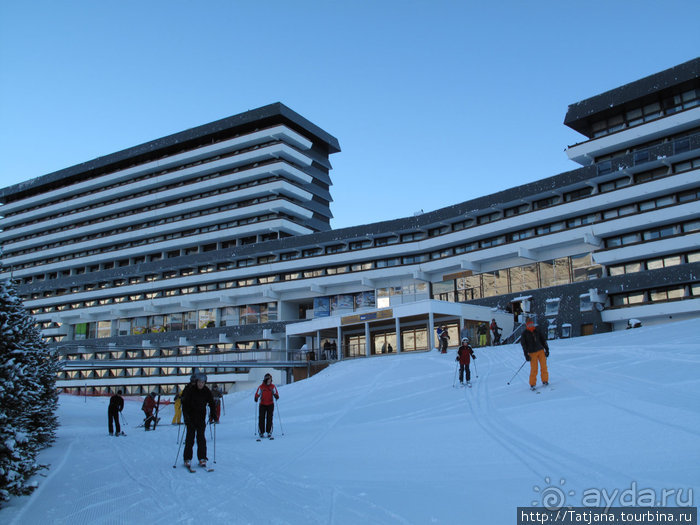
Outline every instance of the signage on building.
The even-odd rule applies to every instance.
[[[366,321],[391,318],[393,317],[393,309],[383,309],[377,311],[358,314],[347,316],[341,318],[341,325],[359,324]]]

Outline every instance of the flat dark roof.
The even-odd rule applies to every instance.
[[[687,84],[689,88],[700,76],[700,58],[696,58],[684,63],[627,84],[573,104],[569,105],[564,121],[565,125],[591,138],[589,130],[591,121],[606,117],[605,113],[619,113],[620,107],[633,102],[644,103],[643,98],[650,96],[657,98],[659,92],[675,88],[682,92]]]
[[[189,129],[76,165],[0,189],[0,201],[4,202],[9,198],[14,200],[36,193],[50,190],[52,186],[58,186],[72,178],[76,182],[101,174],[105,171],[129,166],[135,162],[145,162],[168,153],[172,154],[185,147],[196,147],[205,143],[212,138],[230,136],[239,131],[244,132],[259,127],[281,123],[289,124],[291,128],[310,134],[327,146],[329,153],[340,152],[339,140],[278,101],[272,104]]]

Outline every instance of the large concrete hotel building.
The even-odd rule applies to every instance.
[[[282,382],[302,377],[332,360],[431,349],[435,343],[435,327],[445,324],[454,345],[463,330],[475,335],[478,324],[496,319],[511,342],[517,339],[524,314],[534,315],[553,339],[624,329],[631,318],[649,324],[700,316],[700,59],[696,59],[569,106],[564,124],[582,134],[581,142],[568,147],[567,153],[580,167],[517,187],[419,215],[331,230],[331,155],[340,152],[338,140],[287,107],[277,103],[172,135],[0,190],[2,278],[14,277],[25,304],[66,363],[57,384],[66,390],[102,393],[122,387],[131,395],[157,389],[165,393],[186,382],[195,365],[228,390],[252,387],[268,369]]]

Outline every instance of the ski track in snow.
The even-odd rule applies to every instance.
[[[125,425],[126,437],[106,436],[106,398],[89,399],[61,396],[61,426],[55,448],[42,452],[54,464],[32,496],[12,499],[8,508],[0,510],[0,522],[18,525],[45,523],[71,525],[120,523],[158,525],[214,523],[239,524],[334,524],[513,523],[516,506],[529,506],[544,483],[564,481],[566,490],[579,497],[586,486],[624,490],[634,481],[656,487],[677,488],[681,479],[700,489],[694,467],[700,460],[699,439],[700,343],[695,342],[700,320],[688,322],[669,340],[667,328],[653,327],[553,342],[549,364],[552,387],[537,395],[528,391],[529,366],[525,366],[509,386],[505,384],[523,362],[519,345],[476,348],[479,378],[472,364],[472,388],[455,388],[455,350],[378,357],[341,362],[307,380],[280,388],[281,401],[275,409],[276,440],[256,442],[250,428],[256,426],[257,408],[250,391],[228,394],[222,423],[218,427],[215,471],[189,473],[182,465],[182,449],[178,452],[178,427],[162,423],[154,433]],[[140,417],[140,400],[127,400],[125,415],[135,423]],[[209,427],[206,433],[211,464],[214,450]]]

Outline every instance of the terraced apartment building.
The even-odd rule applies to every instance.
[[[475,335],[479,325],[494,318],[515,341],[524,315],[534,315],[553,339],[627,328],[630,318],[649,324],[700,316],[700,59],[696,59],[569,106],[564,123],[584,136],[566,151],[578,168],[503,191],[416,216],[331,230],[330,156],[341,151],[337,139],[283,105],[277,103],[150,142],[0,190],[3,278],[16,278],[22,298],[50,342],[59,347],[67,365],[58,381],[63,389],[103,393],[119,387],[134,395],[157,388],[166,393],[185,383],[194,365],[204,370],[227,389],[251,387],[269,368],[288,381],[312,362],[430,349],[435,345],[434,327],[445,324],[454,343],[463,332]]]

